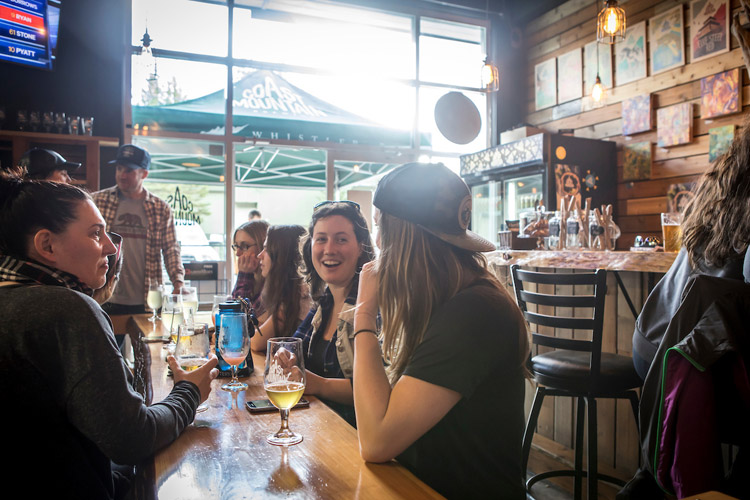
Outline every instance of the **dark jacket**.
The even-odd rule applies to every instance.
[[[728,262],[721,269],[703,265],[696,269],[691,268],[686,250],[682,248],[670,269],[651,292],[636,321],[633,337],[633,355],[636,360],[641,359],[645,362],[642,368],[636,361],[636,369],[641,377],[645,379],[647,368],[651,365],[663,337],[672,318],[680,307],[686,294],[686,285],[693,276],[704,275],[743,281],[743,260],[745,256],[744,252]]]
[[[645,466],[664,490],[680,498],[711,490],[720,490],[724,474],[720,448],[722,441],[741,445],[740,452],[748,453],[746,423],[750,420],[750,302],[750,286],[741,280],[698,275],[688,278],[681,295],[680,305],[673,315],[659,344],[642,390],[640,409],[641,443]]]

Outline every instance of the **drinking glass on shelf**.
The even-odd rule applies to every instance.
[[[264,387],[270,401],[280,410],[281,420],[281,427],[276,433],[268,436],[267,441],[272,445],[287,446],[297,444],[303,440],[302,435],[295,433],[289,429],[288,424],[289,410],[297,404],[304,393],[306,382],[303,354],[302,339],[287,337],[270,338],[267,343],[267,353],[264,374]]]
[[[30,130],[34,132],[40,131],[41,119],[39,111],[31,111],[29,114],[29,122]]]
[[[178,335],[174,355],[180,367],[186,371],[192,371],[202,366],[207,362],[210,351],[210,344],[208,324],[202,323],[196,323],[193,325],[182,324],[178,326]],[[197,412],[201,412],[208,409],[208,405],[204,402],[197,407]]]
[[[89,136],[93,136],[93,128],[94,118],[92,117],[85,117],[83,118],[82,119],[82,131],[83,135]]]
[[[162,307],[162,302],[163,288],[160,284],[156,283],[151,283],[149,286],[149,290],[147,296],[147,304],[153,311],[153,315],[148,320],[153,323],[158,319],[157,310]]]
[[[181,294],[169,294],[165,293],[162,298],[162,324],[170,335],[170,343],[165,348],[169,349],[173,348],[176,343],[177,337],[177,327],[184,322],[182,298]]]
[[[66,116],[64,112],[54,113],[54,121],[57,133],[61,134],[67,126],[67,120]]]
[[[69,124],[69,128],[68,133],[74,135],[79,135],[80,121],[80,117],[78,116],[71,116],[70,119]]]
[[[188,324],[192,323],[198,310],[198,303],[199,305],[197,290],[195,287],[187,286],[183,286],[180,291],[182,298],[184,320],[188,322]]]
[[[240,382],[237,377],[237,372],[238,366],[242,364],[250,350],[250,337],[248,333],[247,320],[246,313],[222,313],[220,321],[218,343],[219,351],[224,361],[231,366],[232,376],[231,381],[221,386],[222,389],[228,391],[238,391],[247,389],[247,384]]]
[[[54,125],[54,116],[52,112],[47,111],[42,113],[42,123],[44,132],[51,133]]]
[[[26,110],[17,110],[17,117],[16,124],[19,131],[27,131],[29,127],[29,119],[28,114]]]

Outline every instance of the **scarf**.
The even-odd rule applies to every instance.
[[[27,261],[4,255],[0,255],[0,282],[10,282],[25,285],[35,285],[62,286],[92,296],[93,290],[82,282],[75,276],[69,273],[56,269],[48,267],[38,262],[32,261]]]

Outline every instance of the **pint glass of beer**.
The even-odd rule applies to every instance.
[[[665,252],[679,252],[681,245],[681,233],[682,213],[676,212],[670,213],[661,213],[661,223],[663,235],[664,249]]]

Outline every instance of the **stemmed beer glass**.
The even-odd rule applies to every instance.
[[[228,391],[239,391],[247,389],[248,385],[238,380],[237,373],[238,368],[246,358],[250,350],[250,337],[248,333],[247,318],[246,314],[241,312],[234,313],[225,313],[220,316],[219,334],[218,343],[219,351],[224,360],[231,366],[232,374],[232,379],[228,383],[221,386],[222,389]]]
[[[147,304],[153,311],[152,318],[151,316],[148,320],[153,323],[158,319],[157,312],[158,309],[161,308],[162,304],[163,286],[157,283],[151,283],[149,286],[149,290],[147,296]]]
[[[298,403],[304,392],[306,384],[306,380],[303,355],[302,339],[287,337],[269,338],[267,345],[267,354],[264,375],[264,387],[270,401],[280,410],[281,420],[281,427],[276,433],[268,436],[267,441],[272,445],[287,446],[300,443],[303,439],[302,435],[295,433],[289,429],[288,424],[289,410]]]
[[[174,354],[177,361],[181,368],[186,371],[193,371],[204,365],[208,360],[210,349],[209,329],[208,324],[202,323],[196,323],[193,325],[184,324],[178,325],[178,336]],[[197,412],[201,412],[208,409],[208,405],[204,402],[197,407]]]

